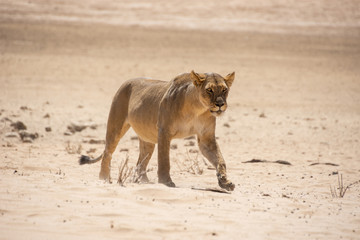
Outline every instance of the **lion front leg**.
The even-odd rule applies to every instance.
[[[216,175],[218,179],[218,183],[220,187],[229,191],[233,191],[235,187],[235,186],[232,182],[227,179],[226,169],[226,165],[217,143],[216,144],[215,136],[211,137],[202,136],[198,136],[198,139],[199,147],[202,153],[216,169]]]
[[[221,171],[217,170],[217,173],[218,183],[220,187],[229,191],[233,191],[235,187],[235,186],[231,181],[227,179],[226,173],[225,169],[224,171]],[[226,170],[226,167],[225,168]]]
[[[159,128],[158,137],[158,179],[159,183],[165,184],[166,186],[171,187],[175,187],[175,185],[172,180],[170,176],[170,156],[169,158],[170,150],[170,138],[163,129]]]

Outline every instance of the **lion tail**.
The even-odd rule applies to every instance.
[[[97,162],[101,160],[103,156],[103,154],[100,155],[100,156],[94,159],[92,159],[88,156],[82,155],[79,160],[79,164],[81,165],[88,164],[92,164]]]

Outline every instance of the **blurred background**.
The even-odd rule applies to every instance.
[[[163,28],[194,29],[229,31],[235,31],[244,30],[257,32],[302,33],[312,34],[333,33],[339,33],[358,34],[360,15],[359,11],[360,3],[355,0],[327,0],[307,1],[285,0],[256,0],[252,1],[240,0],[232,0],[224,2],[219,0],[182,1],[178,0],[168,1],[163,0],[141,1],[121,0],[123,1],[105,0],[101,1],[95,0],[80,1],[60,0],[51,1],[47,0],[32,0],[28,1],[22,0],[17,1],[1,0],[1,20],[16,20],[62,22],[99,23],[127,26],[159,27]]]

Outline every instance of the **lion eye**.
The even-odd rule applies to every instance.
[[[206,91],[209,93],[213,93],[213,90],[211,88],[207,88]]]

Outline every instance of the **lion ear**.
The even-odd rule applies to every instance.
[[[232,87],[231,86],[234,80],[235,76],[235,72],[233,72],[229,74],[225,77],[225,81],[228,86],[228,87]]]
[[[196,86],[200,86],[205,79],[205,76],[201,76],[203,75],[197,73],[192,70],[190,74],[190,77],[193,82],[194,85]]]

